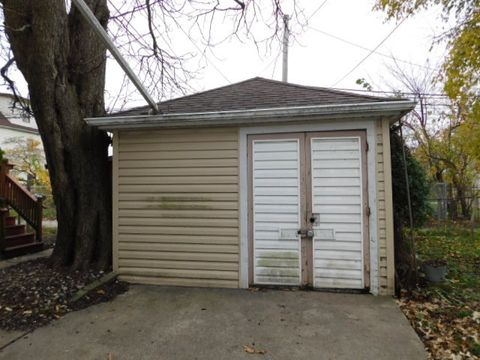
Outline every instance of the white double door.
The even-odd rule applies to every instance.
[[[366,190],[365,153],[366,149],[364,132],[338,132],[334,133],[303,133],[249,136],[250,210],[251,257],[250,282],[254,284],[309,286],[320,288],[341,288],[362,289],[368,287],[368,247],[365,241],[368,229],[365,213],[367,208]]]

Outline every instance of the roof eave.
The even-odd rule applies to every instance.
[[[376,117],[389,117],[394,121],[413,109],[417,103],[409,100],[347,104],[321,105],[294,107],[209,112],[147,115],[89,118],[85,118],[86,124],[105,130],[149,128],[180,128],[224,126],[245,126],[258,124],[279,123],[285,123],[303,120],[307,121],[330,118],[329,119]]]
[[[32,134],[33,135],[39,135],[39,131],[33,128],[24,127],[19,125],[20,126],[15,126],[15,124],[12,125],[14,126],[8,125],[0,125],[0,128],[6,129],[19,132]]]

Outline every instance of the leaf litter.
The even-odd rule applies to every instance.
[[[48,259],[42,258],[22,263],[9,267],[0,270],[1,285],[0,290],[0,329],[6,330],[29,331],[47,324],[54,319],[60,319],[69,312],[81,309],[100,302],[109,301],[119,294],[127,290],[126,284],[116,280],[106,283],[87,294],[74,304],[70,300],[77,291],[92,282],[99,279],[104,275],[104,271],[90,270],[82,272],[49,267]]]

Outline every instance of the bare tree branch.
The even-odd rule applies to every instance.
[[[10,67],[15,63],[15,60],[12,56],[0,70],[0,74],[1,76],[7,84],[9,88],[12,92],[13,98],[14,99],[12,107],[20,110],[24,112],[30,116],[33,116],[33,113],[31,109],[29,104],[27,103],[23,97],[19,96],[15,83],[7,74]]]

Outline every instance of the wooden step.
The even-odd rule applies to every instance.
[[[29,244],[35,242],[35,234],[33,233],[22,233],[24,234],[19,234],[15,235],[7,236],[5,238],[6,247],[11,247]]]
[[[7,225],[5,228],[6,236],[9,236],[22,234],[26,233],[26,225],[24,224],[18,224],[16,225]]]
[[[7,216],[5,221],[6,225],[7,226],[16,225],[16,219],[18,219],[14,216]]]
[[[11,258],[24,255],[26,254],[38,252],[43,250],[43,243],[41,242],[35,242],[33,243],[25,244],[21,245],[13,246],[6,247],[3,251],[3,256],[6,258]]]

